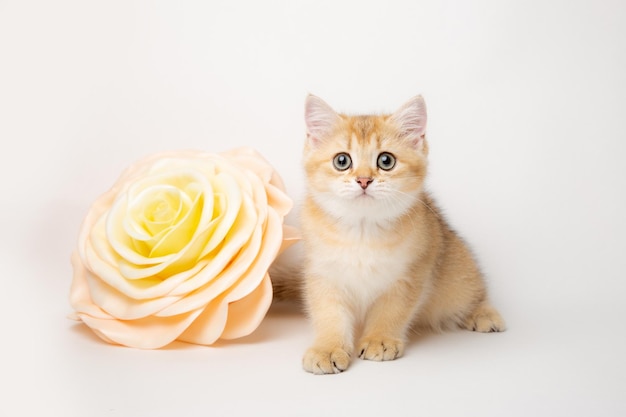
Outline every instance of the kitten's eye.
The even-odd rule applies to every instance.
[[[396,162],[396,158],[391,154],[386,152],[382,152],[378,157],[377,163],[378,167],[386,171],[390,170],[394,167]]]
[[[346,153],[340,153],[335,156],[333,160],[333,164],[336,169],[340,171],[344,171],[351,167],[352,162],[351,157]]]

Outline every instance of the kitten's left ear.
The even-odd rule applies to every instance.
[[[427,117],[425,101],[421,95],[418,95],[407,102],[398,109],[391,117],[400,130],[402,135],[413,143],[416,147],[421,148],[424,144]]]
[[[313,95],[308,95],[305,104],[305,119],[307,131],[307,136],[315,145],[331,134],[337,123],[339,123],[341,119],[339,115],[325,102],[320,98]]]

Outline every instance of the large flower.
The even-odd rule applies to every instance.
[[[293,204],[285,193],[281,179],[268,163],[254,150],[244,148],[220,154],[190,151],[171,152],[154,155],[138,162],[126,170],[114,186],[94,202],[82,224],[77,247],[72,256],[74,274],[70,294],[70,302],[75,311],[73,318],[82,321],[107,342],[141,348],[159,348],[175,340],[208,345],[219,339],[232,339],[250,334],[264,318],[272,299],[272,288],[267,270],[277,255],[294,237],[282,221]]]

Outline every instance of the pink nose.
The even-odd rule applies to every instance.
[[[369,184],[373,182],[373,178],[369,177],[357,177],[356,179],[356,183],[357,182],[360,184],[361,188],[365,190],[369,185]]]

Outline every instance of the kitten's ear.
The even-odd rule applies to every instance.
[[[407,102],[398,109],[391,117],[400,130],[403,136],[410,140],[416,147],[421,148],[424,143],[427,117],[425,101],[421,95],[418,95]]]
[[[334,127],[341,119],[339,115],[325,102],[320,98],[313,95],[308,95],[305,104],[305,118],[307,133],[307,138],[312,141],[313,144],[317,144],[331,133]]]

